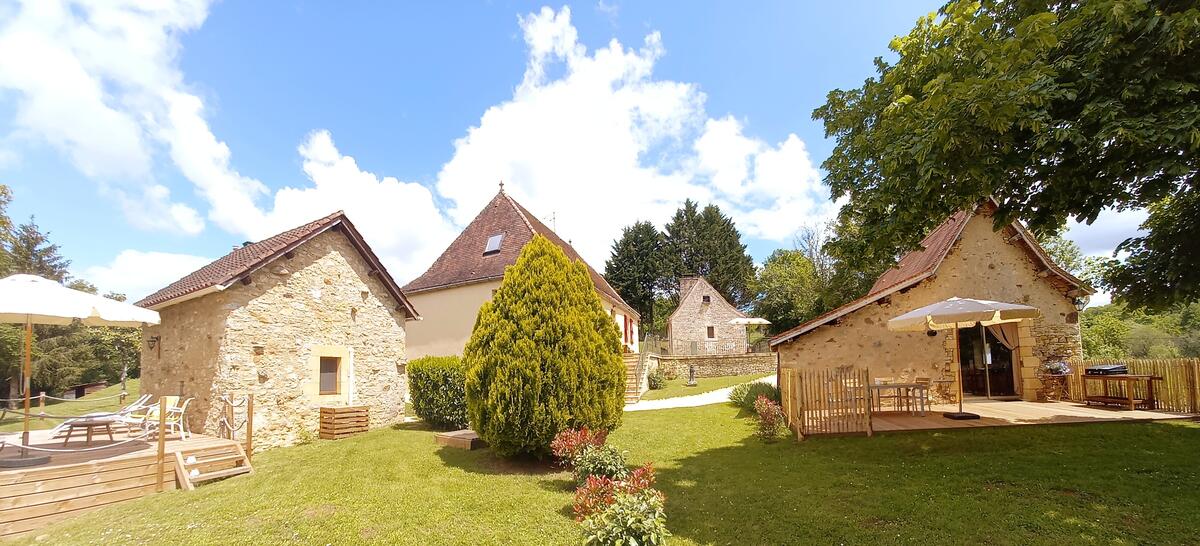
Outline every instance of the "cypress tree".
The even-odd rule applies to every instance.
[[[474,430],[500,455],[530,454],[544,456],[554,435],[567,428],[612,429],[619,426],[623,407],[624,375],[617,325],[604,310],[583,262],[571,262],[561,249],[543,237],[537,235],[524,248],[516,263],[508,268],[492,300],[481,307],[471,337],[464,351],[468,416]]]

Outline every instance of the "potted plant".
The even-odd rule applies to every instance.
[[[1045,361],[1039,366],[1038,375],[1042,386],[1039,392],[1039,401],[1059,401],[1062,397],[1066,389],[1067,379],[1071,372],[1069,364],[1063,361]]]

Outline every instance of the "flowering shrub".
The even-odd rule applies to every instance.
[[[604,430],[592,432],[585,427],[581,429],[570,429],[564,430],[557,434],[550,445],[552,453],[563,464],[573,464],[573,460],[585,446],[599,446],[604,445],[608,433]]]
[[[617,492],[614,496],[613,502],[603,510],[588,517],[583,522],[586,545],[655,545],[664,544],[671,535],[667,529],[664,508],[664,498],[660,491],[652,489],[644,489],[634,493]]]
[[[785,423],[784,415],[780,405],[765,396],[759,395],[754,404],[754,408],[757,415],[757,429],[756,433],[761,440],[765,441],[774,441],[781,433]]]
[[[584,484],[576,488],[573,510],[577,521],[582,521],[592,515],[605,509],[614,502],[616,493],[636,493],[649,488],[655,483],[654,471],[651,462],[647,464],[634,470],[623,480],[614,480],[608,477],[596,476],[588,476]]]
[[[624,479],[629,473],[624,455],[613,446],[605,445],[585,445],[572,460],[575,478],[578,485],[583,485],[589,476],[604,477],[616,480]]]
[[[1067,375],[1071,373],[1070,367],[1067,362],[1059,361],[1046,361],[1041,364],[1040,371],[1043,375]]]

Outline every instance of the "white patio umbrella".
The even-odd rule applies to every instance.
[[[1015,322],[1026,319],[1039,317],[1041,313],[1037,308],[1020,304],[974,299],[954,297],[913,310],[889,320],[887,324],[888,329],[894,331],[920,331],[951,330],[954,336],[953,340],[956,381],[958,388],[959,411],[955,414],[944,414],[950,419],[976,419],[978,415],[963,412],[963,397],[964,393],[958,354],[958,328],[979,326],[983,337],[983,327],[999,324]]]
[[[0,323],[25,323],[25,347],[23,373],[24,409],[25,413],[22,444],[29,445],[29,426],[32,324],[66,325],[77,321],[90,326],[138,327],[147,324],[159,324],[159,316],[157,312],[92,294],[68,288],[57,282],[32,275],[18,274],[0,280]]]

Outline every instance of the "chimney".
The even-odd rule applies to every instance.
[[[696,284],[700,281],[700,277],[696,276],[683,276],[679,278],[679,293],[681,297],[685,294]]]

